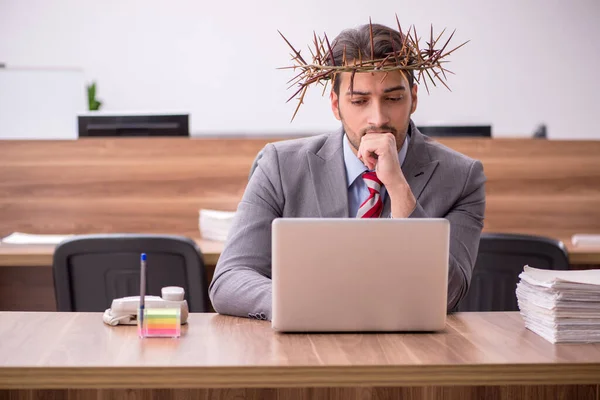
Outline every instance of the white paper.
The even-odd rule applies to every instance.
[[[586,246],[595,247],[600,247],[600,234],[576,234],[572,236],[572,245],[580,247],[588,247]]]
[[[204,217],[211,218],[228,220],[233,219],[234,215],[235,217],[235,212],[229,211],[212,210],[206,209],[201,209],[199,212],[200,217]]]
[[[72,235],[43,234],[31,234],[15,232],[1,240],[2,243],[11,244],[42,244],[55,245],[72,236]]]
[[[543,270],[525,266],[524,271],[520,276],[520,278],[532,284],[547,287],[552,287],[562,283],[569,283],[593,285],[600,285],[600,269],[584,270]]]

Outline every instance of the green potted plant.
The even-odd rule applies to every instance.
[[[90,111],[95,111],[99,110],[102,104],[102,101],[98,100],[96,97],[96,84],[97,83],[93,82],[91,84],[87,86],[88,103],[88,107]]]

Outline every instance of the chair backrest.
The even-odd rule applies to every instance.
[[[263,150],[260,150],[253,162],[248,176],[248,179],[249,181],[256,168],[258,164],[258,161],[262,158],[263,154]]]
[[[468,125],[466,126],[419,126],[418,128],[420,132],[431,137],[492,137],[492,127],[489,125]]]
[[[479,250],[469,290],[466,296],[458,306],[457,311],[519,311],[515,290],[519,280],[518,276],[523,270],[524,264],[538,269],[565,270],[569,269],[568,255],[562,242],[543,237],[526,235],[491,233],[482,233],[480,241]]]
[[[208,286],[204,264],[200,250],[191,239],[179,236],[140,234],[100,234],[75,236],[60,243],[55,250],[53,260],[53,276],[58,311],[100,312],[110,308],[113,299],[122,297],[139,295],[140,287],[140,253],[147,253],[147,295],[161,296],[161,288],[167,286],[176,286],[183,287],[190,312],[209,312]]]

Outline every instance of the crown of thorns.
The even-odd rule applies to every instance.
[[[420,40],[415,27],[411,26],[405,35],[402,30],[396,14],[397,29],[402,38],[401,48],[396,49],[390,33],[390,40],[393,50],[382,58],[374,59],[373,27],[370,18],[369,21],[371,58],[367,60],[362,60],[362,51],[358,50],[359,59],[348,60],[346,56],[346,47],[343,48],[341,65],[337,64],[334,59],[332,47],[325,32],[322,38],[313,32],[313,47],[307,46],[313,59],[309,64],[279,30],[278,32],[292,50],[291,59],[294,65],[278,68],[298,70],[301,71],[286,83],[291,83],[288,89],[296,86],[300,86],[287,101],[288,102],[297,96],[298,104],[292,117],[292,122],[304,100],[307,89],[313,84],[322,84],[324,95],[329,80],[334,81],[337,74],[344,72],[351,72],[350,92],[353,92],[354,75],[358,72],[386,72],[382,80],[392,71],[400,71],[405,75],[406,71],[417,72],[415,78],[418,83],[423,82],[428,93],[429,89],[427,79],[436,87],[436,80],[442,84],[451,91],[446,82],[447,78],[446,73],[455,74],[442,65],[448,63],[447,56],[466,44],[468,40],[451,50],[445,51],[455,32],[452,32],[441,48],[436,50],[436,46],[444,34],[446,29],[434,38],[433,25],[430,30],[430,39],[426,42],[427,46],[422,48],[418,45]]]

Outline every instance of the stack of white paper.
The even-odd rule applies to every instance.
[[[235,212],[200,209],[199,214],[199,228],[202,238],[205,239],[219,241],[225,241],[229,232],[235,213]]]
[[[600,270],[568,271],[540,270],[526,266],[520,276],[520,281],[517,285],[516,293],[521,314],[524,319],[526,327],[551,342],[600,342]]]

